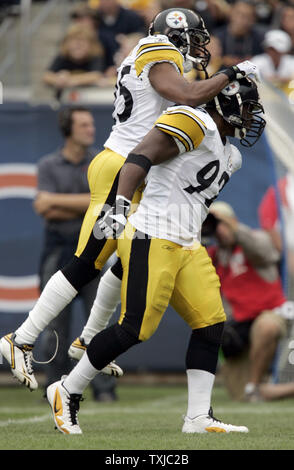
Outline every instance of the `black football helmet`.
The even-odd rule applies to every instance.
[[[266,122],[262,115],[264,111],[263,107],[259,99],[259,95],[256,83],[247,76],[241,79],[233,81],[218,94],[211,102],[206,105],[208,109],[212,107],[232,126],[235,128],[235,137],[239,139],[241,144],[247,147],[253,146],[260,137],[264,129]]]
[[[205,47],[210,41],[210,36],[201,17],[193,11],[188,9],[174,7],[158,13],[151,23],[149,29],[149,34],[153,35],[162,34],[167,36],[168,38],[183,55],[185,59],[193,62],[199,70],[205,70],[208,64],[210,57],[210,53]]]

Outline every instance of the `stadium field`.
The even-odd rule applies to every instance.
[[[118,400],[113,403],[97,403],[92,400],[90,391],[87,392],[79,415],[80,425],[83,431],[82,436],[65,436],[55,430],[49,407],[40,390],[32,393],[20,387],[1,387],[0,392],[0,450],[113,450],[238,450],[294,450],[294,399],[264,403],[253,404],[232,402],[228,397],[224,389],[220,386],[215,387],[213,399],[214,414],[226,422],[245,425],[249,428],[249,434],[225,434],[185,435],[181,433],[182,419],[186,406],[186,389],[184,385],[169,385],[151,386],[121,384],[118,388]]]

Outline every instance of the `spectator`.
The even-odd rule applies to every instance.
[[[279,3],[279,0],[254,0],[255,8],[256,6],[256,11],[257,23],[261,25],[263,25],[267,28],[272,24],[275,14],[277,8]]]
[[[160,0],[152,0],[148,2],[145,2],[145,6],[143,3],[141,7],[136,10],[139,15],[143,18],[145,25],[146,32],[148,31],[150,23],[161,10],[162,12],[161,4]]]
[[[231,206],[223,202],[216,202],[211,205],[210,211],[215,220],[215,235],[216,245],[209,248],[213,263],[220,278],[222,294],[231,311],[230,317],[225,326],[222,344],[223,353],[226,360],[223,370],[226,384],[234,398],[244,398],[250,401],[254,401],[261,398],[268,399],[279,396],[286,396],[289,392],[289,385],[283,390],[273,389],[272,384],[262,383],[274,358],[279,339],[286,333],[286,321],[284,316],[288,315],[288,306],[282,288],[278,267],[280,255],[273,245],[270,236],[263,230],[254,230],[239,222]],[[291,394],[294,395],[294,385],[291,383]]]
[[[223,0],[209,0],[201,1],[203,0],[193,1],[195,11],[201,15],[209,32],[213,34],[216,28],[223,26],[227,23],[230,15],[230,7],[227,1]]]
[[[45,73],[43,79],[44,83],[52,87],[56,90],[56,97],[60,98],[63,90],[74,87],[89,86],[95,86],[104,85],[103,74],[105,70],[105,58],[103,49],[101,45],[97,40],[95,33],[90,29],[83,25],[72,25],[69,29],[62,42],[60,52],[55,58],[48,69]]]
[[[138,12],[145,8],[149,7],[153,2],[154,4],[154,0],[120,0],[120,4],[125,8],[136,10]]]
[[[165,0],[161,0],[161,8],[164,9],[178,7],[183,8],[187,8],[192,10],[199,14],[203,19],[207,29],[211,33],[214,31],[216,27],[220,26],[227,22],[228,17],[230,9],[228,4],[226,0]]]
[[[219,39],[221,44],[223,56],[223,66],[232,66],[243,60],[248,59],[263,52],[262,43],[264,34],[255,26],[256,19],[255,6],[245,1],[239,0],[232,6],[230,18],[228,24],[216,30],[215,34]]]
[[[40,287],[43,288],[53,273],[69,261],[75,252],[81,225],[90,200],[90,196],[87,178],[88,167],[96,152],[92,147],[95,137],[94,119],[90,111],[82,107],[74,107],[70,109],[65,109],[60,112],[59,123],[64,139],[62,148],[41,159],[38,166],[38,191],[34,205],[36,212],[43,218],[45,223],[44,244],[41,258],[40,275]],[[71,325],[73,304],[71,303],[64,310],[48,327],[44,333],[43,341],[45,354],[49,357],[53,349],[54,336],[53,329],[58,333],[59,341],[59,348],[56,359],[45,367],[47,385],[58,379],[62,371],[71,369],[71,364],[67,352],[71,335],[70,326]],[[95,399],[114,398],[115,379],[100,375],[97,380],[93,381],[92,386]],[[96,293],[99,279],[95,279],[82,289],[80,295],[83,305],[85,321],[89,315]]]
[[[280,21],[280,29],[285,30],[283,31],[287,32],[291,39],[292,45],[291,50],[291,54],[294,54],[294,3],[290,2],[286,4],[288,5],[282,7]]]
[[[211,56],[207,67],[207,72],[210,77],[221,69],[223,65],[222,51],[221,46],[219,39],[215,36],[211,35],[210,38],[210,43],[206,46]],[[206,77],[204,72],[200,72],[194,69],[194,79],[205,79]]]
[[[119,48],[115,54],[114,57],[115,68],[120,66],[122,62],[128,55],[131,51],[138,43],[140,39],[144,37],[143,34],[137,33],[131,33],[133,34],[126,35],[122,35],[122,34],[117,36],[117,41],[119,44]]]
[[[146,34],[146,27],[143,18],[134,11],[121,7],[119,0],[99,0],[99,6],[97,11],[97,15],[99,27],[99,38],[105,49],[106,55],[106,66],[109,67],[114,65],[114,56],[119,48],[119,44],[116,38],[119,34],[127,35],[133,33],[141,33]]]
[[[256,56],[251,59],[259,68],[261,77],[271,82],[275,85],[286,90],[289,83],[294,77],[294,56],[290,55],[289,53],[291,49],[291,38],[287,33],[281,30],[271,30],[266,33],[263,41],[264,53]]]
[[[70,16],[73,23],[73,24],[77,24],[85,26],[91,29],[96,35],[97,33],[97,20],[95,12],[93,9],[83,3],[75,6],[71,12]]]

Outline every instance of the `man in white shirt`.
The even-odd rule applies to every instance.
[[[278,86],[285,84],[294,78],[294,56],[290,55],[289,53],[291,49],[291,38],[287,33],[281,30],[271,30],[266,33],[264,38],[263,45],[265,52],[262,54],[255,56],[251,59],[253,63],[259,67],[261,77],[266,80],[273,82]]]

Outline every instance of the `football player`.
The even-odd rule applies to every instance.
[[[33,372],[32,361],[32,348],[38,336],[78,293],[81,288],[97,276],[110,256],[116,250],[116,240],[96,239],[94,228],[96,223],[104,213],[104,208],[114,203],[120,170],[128,154],[152,127],[159,115],[172,103],[195,106],[207,103],[232,81],[243,76],[256,73],[255,65],[247,61],[226,69],[215,76],[204,81],[188,83],[183,76],[185,67],[190,67],[192,63],[205,70],[209,57],[206,46],[209,41],[209,35],[200,16],[190,10],[179,8],[172,8],[158,14],[150,26],[150,35],[141,40],[119,67],[113,116],[115,120],[115,124],[102,152],[92,161],[88,173],[91,201],[83,222],[75,255],[68,265],[54,274],[49,280],[37,302],[22,325],[14,332],[3,337],[0,341],[1,352],[8,361],[15,376],[31,390],[36,389],[38,385]],[[104,292],[111,285],[110,301],[119,302],[121,269],[109,271],[101,284],[103,299],[109,299]],[[105,373],[121,375],[123,371],[115,364],[110,364],[103,369]],[[73,349],[79,352],[84,350],[86,345],[79,339],[72,345]],[[97,313],[99,302],[94,303],[90,318]],[[134,195],[133,203],[140,201],[141,194],[138,190]],[[100,311],[100,318],[107,315],[109,306],[107,302],[105,311]],[[94,327],[89,338],[96,333]]]
[[[109,239],[118,239],[118,252],[123,268],[121,304],[121,316],[117,323],[103,330],[94,337],[77,365],[67,377],[49,386],[47,390],[47,397],[52,409],[55,423],[60,432],[67,434],[81,434],[77,414],[82,394],[87,385],[104,366],[136,344],[149,339],[158,326],[169,302],[188,324],[192,331],[186,357],[186,364],[188,384],[188,407],[182,431],[186,433],[227,432],[248,432],[247,427],[226,424],[214,418],[211,407],[211,396],[224,323],[226,318],[220,294],[219,279],[205,248],[201,244],[200,233],[210,205],[233,174],[241,165],[241,155],[238,149],[229,142],[227,136],[237,137],[243,145],[249,146],[255,143],[263,132],[265,121],[262,116],[263,111],[255,82],[247,78],[234,81],[202,109],[179,105],[167,109],[157,120],[153,128],[128,156],[121,170],[115,203],[97,223],[96,230],[100,230]],[[146,177],[147,182],[142,199],[136,211],[128,217],[134,192]]]
[[[205,70],[209,60],[209,54],[205,46],[209,41],[209,36],[203,25],[201,18],[195,20],[195,13],[181,9],[170,9],[158,15],[150,27],[150,32],[152,36],[141,41],[136,53],[135,64],[139,78],[142,70],[142,78],[151,89],[152,95],[146,93],[142,82],[139,89],[144,89],[144,93],[141,94],[140,104],[137,108],[137,114],[130,116],[128,126],[134,121],[134,134],[129,134],[129,127],[125,124],[124,139],[128,141],[128,147],[125,142],[125,148],[131,149],[131,143],[136,144],[136,123],[138,123],[138,112],[142,117],[139,122],[149,115],[154,115],[155,102],[159,104],[158,93],[162,96],[167,96],[170,100],[179,103],[196,105],[201,103],[203,98],[199,100],[180,98],[178,93],[183,83],[182,78],[177,75],[181,66],[177,59],[179,55],[168,43],[162,42],[164,38],[157,33],[166,33],[168,38],[185,56],[184,69],[190,68],[192,62],[196,68]],[[73,359],[80,360],[88,344],[94,335],[106,327],[120,300],[120,294],[122,270],[119,259],[116,264],[102,276],[98,289],[96,298],[89,318],[81,334],[70,346],[69,354]],[[110,148],[114,148],[121,154],[122,142],[122,134],[123,127],[115,127],[115,133],[110,138]],[[186,15],[190,27],[187,35],[182,28],[178,28],[183,20],[183,14]],[[120,68],[123,70],[133,64],[133,58],[129,57]],[[163,68],[166,68],[166,78],[171,72],[173,77],[169,86],[164,76]],[[165,56],[171,62],[162,62],[161,58],[164,50],[170,50]],[[192,86],[202,95],[202,82]],[[125,79],[126,88],[131,90],[132,86],[126,74]],[[215,95],[216,89],[210,88],[211,96]],[[128,95],[127,89],[125,90],[125,99]],[[179,78],[179,89],[176,82]],[[116,141],[111,140],[117,135]],[[204,86],[210,85],[210,80]],[[114,116],[118,117],[115,110]],[[193,50],[195,55],[191,56]],[[159,42],[155,39],[154,34]]]

